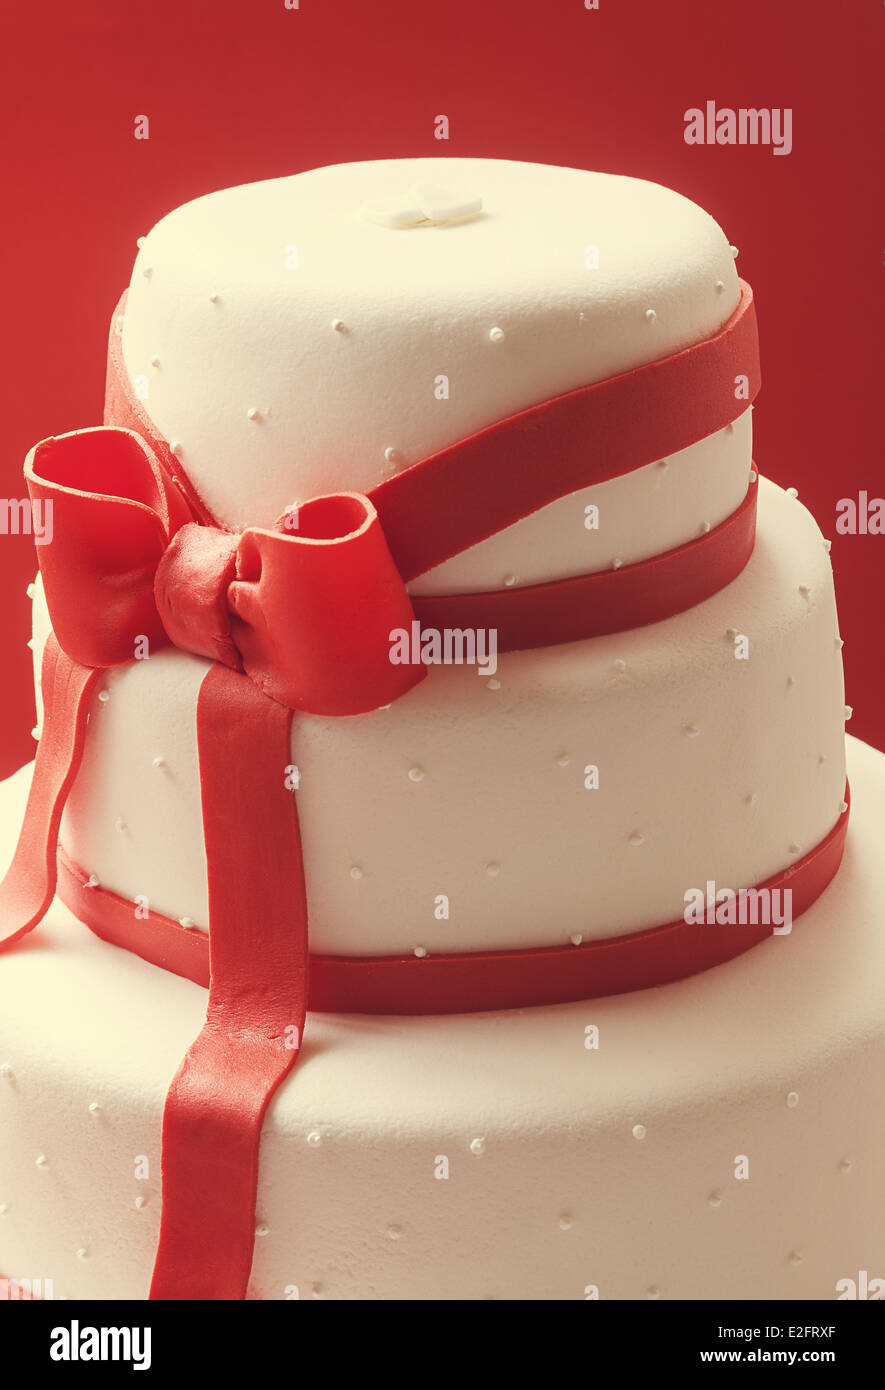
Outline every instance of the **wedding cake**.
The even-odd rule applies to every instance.
[[[37,758],[2,787],[8,870],[0,903],[0,1274],[70,1298],[455,1299],[836,1298],[845,1280],[885,1274],[885,977],[882,756],[854,740],[846,740],[841,648],[827,543],[797,496],[760,477],[752,455],[752,410],[760,382],[754,303],[725,235],[709,215],[677,193],[638,179],[491,159],[406,159],[341,165],[212,193],[173,211],[140,240],[130,285],[111,318],[104,425],[39,443],[24,466],[32,506],[54,519],[33,590]]]

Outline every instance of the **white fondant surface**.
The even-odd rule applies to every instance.
[[[708,213],[669,189],[627,177],[500,160],[418,159],[338,165],[213,193],[177,208],[148,232],[135,263],[121,336],[125,365],[143,404],[216,517],[227,525],[270,524],[292,503],[339,489],[368,491],[383,478],[520,409],[669,354],[713,334],[739,303],[738,279],[727,239]],[[640,474],[561,501],[423,577],[418,593],[501,587],[506,574],[528,583],[646,557],[693,538],[703,523],[716,524],[739,503],[749,459],[749,421],[733,438],[714,436],[671,458],[668,479]],[[408,211],[410,187],[442,181],[447,189],[440,208],[458,211],[461,192],[482,197],[482,212],[459,220],[390,227],[362,215],[364,203]],[[583,506],[593,501],[602,508],[598,538],[583,528]]]
[[[853,807],[845,857],[837,878],[788,936],[770,940],[726,965],[666,988],[572,1005],[482,1016],[409,1019],[311,1015],[303,1058],[271,1106],[262,1140],[253,1297],[349,1300],[584,1299],[593,1284],[603,1299],[834,1299],[840,1278],[885,1277],[885,1211],[880,1192],[885,1156],[885,935],[881,930],[884,883],[885,757],[849,739]],[[58,903],[27,943],[0,957],[0,1189],[0,1271],[15,1278],[52,1278],[58,1296],[143,1298],[148,1288],[159,1221],[161,1112],[165,1092],[204,1015],[206,992],[99,941]],[[3,863],[10,857],[25,803],[27,769],[0,788]],[[150,1160],[148,1180],[135,1179],[139,1155]],[[584,1048],[590,1025],[599,1029],[598,1050]],[[743,1155],[749,1176],[735,1178]]]
[[[838,820],[844,787],[843,676],[829,558],[816,524],[799,501],[762,479],[756,551],[739,579],[696,608],[649,627],[563,646],[503,655],[491,684],[472,667],[433,667],[422,684],[389,708],[354,718],[295,717],[292,746],[314,952],[335,955],[391,954],[550,945],[623,933],[681,918],[686,890],[714,882],[735,889],[760,883],[814,847]],[[208,912],[196,741],[196,699],[208,663],[170,649],[107,676],[107,700],[93,703],[85,757],[63,819],[61,841],[77,864],[127,899],[143,894],[157,911],[207,926]],[[38,661],[46,626],[45,607],[35,603],[35,656]],[[749,659],[740,660],[728,630],[748,637]],[[598,767],[599,789],[585,788],[585,768]],[[441,895],[448,899],[448,918],[436,912]]]

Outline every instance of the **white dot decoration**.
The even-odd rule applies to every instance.
[[[737,257],[739,253],[739,249],[736,245],[731,245],[729,249],[733,258]]]
[[[219,303],[219,295],[213,291],[208,297],[210,302],[214,304]]]
[[[86,1261],[89,1257],[89,1250],[85,1247],[80,1247],[76,1252],[77,1259],[81,1261]]]
[[[619,673],[624,673],[626,670],[626,662],[621,659],[614,660],[613,666],[614,670]]]
[[[572,945],[576,946],[580,946],[583,941],[583,937],[581,933],[576,933],[571,935],[569,939]]]
[[[824,538],[822,543],[825,550],[829,555],[832,549],[832,542],[829,538]]]
[[[134,1205],[137,1210],[143,1210],[147,1204],[147,1197],[140,1195],[134,1199]]]
[[[727,434],[733,435],[735,431],[735,427],[733,422],[729,422],[725,428]]]
[[[247,409],[247,417],[251,422],[260,421],[262,417],[260,411],[255,407],[251,407]]]
[[[798,498],[798,489],[794,487],[790,487],[786,489],[786,495],[794,499]]]
[[[322,1134],[318,1131],[312,1131],[307,1136],[307,1144],[313,1147],[318,1147],[322,1142]]]
[[[564,768],[569,765],[569,758],[567,754],[560,754],[556,759],[557,765]]]
[[[94,1118],[98,1117],[101,1112],[101,1106],[96,1102],[94,1101],[89,1103],[88,1108],[89,1114]]]
[[[640,830],[635,830],[629,834],[628,840],[629,844],[634,847],[639,847],[644,843],[645,837]]]
[[[31,731],[31,736],[34,740],[39,741],[40,737],[40,731],[39,726],[34,726]]]
[[[4,1216],[8,1213],[9,1207],[5,1202],[0,1205],[0,1217]]]
[[[558,1220],[558,1225],[560,1230],[565,1231],[572,1229],[574,1222],[573,1216],[569,1213],[563,1213]]]
[[[339,319],[334,319],[331,324],[333,331],[340,333],[345,332],[346,326],[343,320]]]
[[[5,1063],[0,1064],[0,1078],[9,1082],[13,1080],[14,1076],[13,1069],[9,1063],[3,1062]]]
[[[795,1108],[799,1103],[799,1096],[797,1092],[791,1091],[786,1098],[786,1103],[789,1108]]]
[[[393,446],[385,448],[384,453],[385,460],[390,464],[398,463],[402,457],[401,452]]]
[[[361,880],[364,876],[363,871],[358,865],[352,865],[349,871],[350,878],[355,881]]]
[[[142,273],[143,277],[148,279],[151,277],[153,268],[149,266],[143,269]]]
[[[157,356],[153,356],[150,360],[150,364],[153,368],[158,369],[161,364],[161,359]]]
[[[484,1154],[486,1150],[486,1140],[482,1137],[476,1137],[470,1141],[469,1148],[471,1153],[475,1156],[480,1156]]]
[[[115,828],[118,833],[125,833],[128,828],[127,823],[121,818],[117,818],[115,821]]]
[[[722,1203],[722,1199],[721,1194],[717,1192],[713,1192],[708,1199],[708,1205],[713,1208],[718,1208]]]
[[[85,886],[93,888],[100,886],[97,874],[91,873],[88,878]]]
[[[110,693],[105,689],[103,689],[98,692],[98,700],[102,703],[107,703],[110,698]]]
[[[49,1165],[49,1160],[45,1154],[40,1154],[35,1160],[35,1165],[40,1169],[48,1169]]]
[[[514,587],[517,583],[517,576],[513,574],[506,574],[503,581],[505,587]]]
[[[416,946],[413,951],[414,956],[420,959],[426,958],[428,953],[426,948],[423,946]]]
[[[632,1134],[635,1140],[644,1140],[647,1134],[647,1131],[645,1126],[641,1124],[635,1124],[632,1129]]]
[[[495,343],[499,343],[503,341],[505,336],[503,329],[497,326],[491,328],[488,335],[490,340]]]
[[[616,556],[612,561],[612,567],[615,571],[622,567],[623,563],[622,559]]]
[[[179,441],[175,440],[170,443],[170,451],[174,456],[179,457],[183,454],[183,444]]]
[[[416,765],[410,768],[407,775],[410,781],[417,783],[423,780],[425,774],[422,768]]]
[[[157,756],[152,759],[152,767],[157,770],[162,770],[166,768],[167,764],[165,759],[161,756]]]
[[[851,719],[853,712],[853,707],[846,705],[844,707],[844,717],[846,721]]]
[[[178,919],[181,927],[186,930],[192,930],[196,925],[194,919],[188,916],[183,916]]]
[[[705,534],[709,533],[711,529],[711,524],[707,521],[701,522],[700,530],[701,534]]]
[[[26,590],[26,594],[29,599],[33,599],[35,592],[35,586],[33,582],[32,582],[27,585]]]
[[[142,235],[137,238],[136,244],[139,249],[143,247],[146,241],[146,237]]]
[[[490,678],[486,684],[487,690],[496,691],[501,689],[501,681],[496,678]]]
[[[124,316],[118,315],[115,321],[115,330],[118,335],[122,335],[124,324]]]
[[[487,864],[485,870],[488,877],[494,878],[500,875],[501,869],[500,863],[492,861]]]
[[[756,482],[758,478],[758,474],[755,469],[751,468],[749,476],[751,484]]]
[[[264,1222],[256,1224],[255,1231],[256,1236],[261,1237],[267,1236],[269,1232],[269,1228]]]
[[[645,311],[645,318],[648,323],[654,323],[657,318],[656,310],[650,308]]]
[[[391,1241],[397,1241],[401,1239],[403,1234],[402,1228],[396,1225],[388,1226],[386,1234]]]
[[[717,280],[715,283],[716,292],[721,294],[725,288],[724,282],[721,280]]]
[[[844,814],[849,809],[847,801],[841,800],[839,806],[840,814]]]

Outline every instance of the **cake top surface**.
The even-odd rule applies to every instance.
[[[161,220],[143,240],[135,263],[122,330],[124,363],[157,429],[179,446],[182,465],[218,519],[229,525],[270,524],[292,502],[340,488],[368,490],[389,475],[502,417],[558,394],[659,358],[712,334],[729,318],[740,298],[733,254],[716,221],[689,200],[656,184],[627,177],[503,160],[426,158],[343,164],[212,193],[180,207]]]

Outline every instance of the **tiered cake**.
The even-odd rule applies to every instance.
[[[502,161],[449,159],[349,164],[210,194],[171,213],[144,238],[110,337],[106,426],[38,446],[26,470],[33,496],[54,500],[56,540],[42,549],[33,615],[39,713],[47,706],[25,832],[4,896],[4,936],[40,920],[59,871],[58,898],[30,942],[0,958],[0,1273],[46,1279],[65,1297],[147,1297],[192,1296],[247,1297],[359,1299],[836,1298],[838,1281],[884,1273],[885,949],[876,921],[885,882],[876,836],[885,808],[880,755],[850,742],[851,825],[848,831],[842,666],[828,546],[799,500],[758,476],[751,455],[751,402],[759,386],[752,299],[717,223],[679,194],[635,179]],[[727,920],[737,889],[792,896],[794,922]],[[26,772],[4,787],[11,857]],[[691,894],[702,896],[710,921],[689,922]]]

